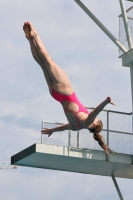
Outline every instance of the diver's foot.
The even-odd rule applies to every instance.
[[[25,33],[25,35],[27,39],[31,39],[35,38],[38,34],[33,25],[31,25],[33,24],[29,22],[25,22],[23,26],[23,29]]]
[[[25,33],[26,38],[29,39],[30,35],[30,30],[29,26],[27,22],[25,22],[23,26],[23,29]]]
[[[33,23],[27,22],[28,25],[30,30],[30,36],[31,38],[35,38],[38,34],[36,30],[32,24]]]

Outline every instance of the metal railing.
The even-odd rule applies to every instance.
[[[131,113],[127,113],[109,110],[104,110],[97,116],[102,120],[104,129],[103,129],[101,133],[103,136],[105,141],[110,148],[114,151],[118,153],[131,154],[132,156],[133,152],[133,142],[132,121],[132,111]],[[66,146],[70,146],[76,148],[83,148],[95,150],[99,150],[103,151],[103,149],[99,146],[98,142],[94,140],[93,135],[94,134],[90,133],[87,129],[83,129],[79,131],[70,131],[72,130],[60,132],[56,132],[49,137],[46,135],[41,134],[41,143],[57,145]],[[42,128],[51,128],[60,125],[64,124],[62,123],[52,122],[43,120],[42,123]],[[95,108],[89,107],[86,108],[90,111],[94,109]]]

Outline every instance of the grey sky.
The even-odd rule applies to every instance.
[[[9,160],[12,155],[33,144],[40,141],[41,120],[44,119],[54,121],[66,122],[65,116],[59,103],[53,100],[49,94],[41,69],[32,58],[28,42],[25,38],[22,28],[24,21],[30,21],[35,25],[51,56],[67,73],[72,83],[74,89],[81,102],[86,106],[90,106],[95,107],[108,96],[111,96],[113,101],[116,103],[116,107],[109,105],[105,108],[121,111],[128,112],[132,110],[131,103],[130,78],[129,69],[122,67],[121,61],[118,57],[118,49],[108,38],[87,16],[77,5],[73,0],[57,0],[53,1],[39,0],[4,0],[0,0],[0,17],[1,21],[0,32],[0,48],[1,52],[0,57],[1,62],[0,67],[1,71],[0,76],[0,89],[1,93],[0,97],[0,160]],[[38,199],[57,200],[86,199],[106,200],[119,199],[116,192],[111,178],[79,174],[19,167],[18,170],[0,171],[0,198],[4,200],[21,200]],[[120,13],[119,1],[112,0],[96,0],[92,1],[84,0],[84,2],[90,9],[117,38],[119,31],[118,16]],[[133,198],[133,193],[132,188],[133,184],[132,180],[117,179],[125,199],[130,200]],[[127,9],[133,3],[126,2]]]

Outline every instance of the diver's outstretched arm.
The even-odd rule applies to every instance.
[[[74,131],[73,127],[69,124],[63,124],[65,125],[56,126],[58,127],[50,128],[42,129],[41,132],[43,134],[47,134],[49,138],[50,135],[52,135],[52,133],[66,130],[73,130]]]
[[[112,101],[110,97],[108,97],[101,103],[91,112],[90,113],[86,121],[91,124],[95,119],[98,114],[103,110],[105,106],[109,103],[115,106],[115,105]]]

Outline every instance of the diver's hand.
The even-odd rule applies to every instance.
[[[111,97],[107,97],[106,100],[107,102],[115,106],[117,105],[113,102],[112,103]]]
[[[45,128],[41,130],[42,135],[43,134],[47,134],[49,138],[51,136],[53,132],[52,129],[48,128]]]

